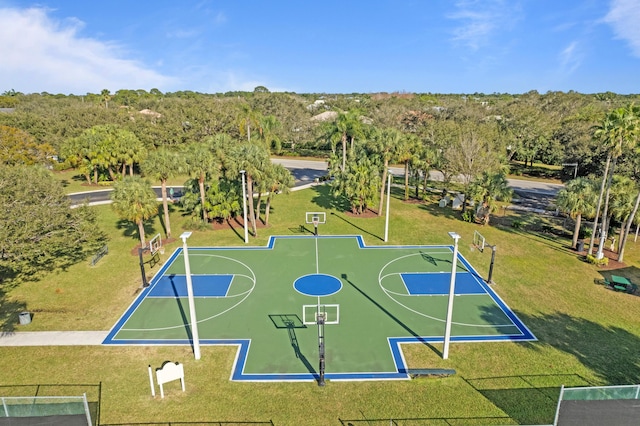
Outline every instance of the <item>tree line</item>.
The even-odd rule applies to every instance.
[[[381,214],[382,197],[389,165],[403,165],[404,199],[409,199],[412,187],[417,198],[428,189],[429,170],[440,170],[447,185],[458,178],[465,197],[479,202],[478,217],[486,223],[498,200],[510,197],[505,178],[511,161],[518,160],[526,164],[576,164],[575,175],[593,179],[602,176],[601,205],[595,207],[610,224],[617,219],[608,203],[619,175],[636,182],[634,156],[635,136],[619,136],[619,129],[629,121],[611,118],[616,111],[630,111],[627,115],[637,117],[636,95],[560,93],[486,94],[315,94],[272,93],[262,86],[251,92],[208,94],[189,92],[162,93],[158,90],[124,90],[80,96],[5,92],[0,99],[0,163],[7,165],[44,164],[54,168],[74,167],[91,184],[114,183],[114,207],[120,215],[139,224],[141,244],[145,244],[143,221],[158,212],[150,182],[161,183],[166,232],[170,236],[166,182],[174,176],[189,175],[181,205],[194,219],[193,226],[200,226],[212,220],[228,220],[238,214],[242,202],[240,172],[244,172],[250,201],[249,216],[253,235],[257,235],[256,221],[263,210],[267,224],[271,196],[292,186],[291,174],[269,162],[269,155],[311,155],[328,159],[334,196],[345,198],[356,215],[370,208]]]

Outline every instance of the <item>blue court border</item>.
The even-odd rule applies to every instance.
[[[397,372],[345,373],[325,373],[325,379],[330,380],[354,381],[371,380],[402,380],[411,378],[402,353],[401,344],[422,343],[443,343],[444,336],[423,336],[421,337],[388,337],[388,342]],[[230,380],[247,382],[280,381],[319,381],[319,373],[279,374],[245,374],[244,369],[251,343],[251,339],[200,339],[200,345],[239,346],[232,369]],[[150,281],[150,285],[142,291],[112,328],[102,343],[104,345],[151,345],[158,346],[193,345],[192,339],[169,340],[165,339],[147,339],[117,340],[115,336],[175,260],[183,251],[181,247],[176,249]],[[478,282],[518,329],[520,334],[489,336],[452,336],[449,341],[460,343],[478,342],[525,341],[537,341],[536,337],[495,292],[480,278]],[[265,247],[189,247],[189,251],[236,250],[273,250],[277,239],[348,238],[355,238],[360,249],[381,249],[396,248],[400,249],[439,248],[454,250],[452,245],[399,245],[367,246],[361,235],[344,235],[340,236],[271,236]],[[466,259],[458,252],[458,261],[473,275],[478,278],[480,276]]]

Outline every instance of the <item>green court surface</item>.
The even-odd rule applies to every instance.
[[[188,248],[199,340],[201,345],[221,344],[238,346],[236,361],[231,374],[231,380],[316,380],[319,373],[319,334],[322,330],[316,323],[316,311],[325,312],[324,341],[327,379],[338,380],[392,379],[407,378],[408,373],[402,354],[401,344],[443,341],[454,250],[451,246],[365,246],[361,236],[298,236],[294,237],[272,237],[266,247],[250,247]],[[158,273],[111,330],[103,344],[135,345],[163,345],[192,344],[184,253],[181,247],[174,252]],[[535,340],[534,336],[460,254],[457,259],[451,342]]]

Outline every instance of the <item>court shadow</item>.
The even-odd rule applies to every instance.
[[[287,331],[290,343],[294,351],[296,358],[300,360],[307,370],[310,373],[316,376],[317,372],[300,349],[297,336],[295,330],[298,329],[306,329],[307,327],[297,314],[269,314],[269,318],[277,329],[286,329]]]
[[[564,385],[569,387],[586,386],[590,385],[587,380],[576,374],[551,374],[547,375],[524,375],[489,377],[464,379],[473,389],[482,395],[511,418],[517,421],[517,424],[550,424],[554,419],[561,386]]]
[[[349,280],[346,273],[341,274],[341,278],[345,281],[358,292],[368,300],[380,310],[423,344],[431,349],[435,353],[440,356],[443,354],[431,344],[425,340],[409,327],[398,318],[381,305],[360,288],[356,284]]]
[[[8,300],[5,292],[0,289],[0,333],[12,333],[16,330],[16,325],[19,324],[20,313],[25,312],[27,306],[25,302],[14,300]]]
[[[277,329],[302,328],[307,328],[307,327],[300,318],[297,314],[269,314],[269,318]]]
[[[331,213],[332,217],[335,217],[342,220],[363,233],[367,234],[380,240],[380,241],[384,241],[384,238],[381,237],[368,231],[361,227],[355,224],[344,217],[336,213],[332,212]]]
[[[524,342],[518,343],[534,351],[541,351],[546,345],[572,356],[599,377],[602,385],[618,385],[636,383],[640,383],[640,363],[638,363],[638,348],[640,348],[640,338],[636,335],[625,329],[615,326],[607,326],[585,319],[558,312],[550,314],[533,315],[515,312],[520,319],[539,339],[535,342]]]
[[[139,240],[140,239],[137,224],[133,222],[121,219],[116,222],[116,228],[122,230],[122,235],[125,237]],[[148,220],[143,223],[145,235],[153,235],[156,231],[151,220]]]
[[[327,210],[332,209],[339,211],[345,211],[349,209],[350,205],[348,201],[345,197],[336,197],[332,195],[331,191],[331,187],[328,185],[319,185],[312,188],[317,194],[312,198],[312,202],[322,208]]]
[[[193,337],[191,329],[189,325],[189,321],[187,317],[186,312],[182,303],[182,299],[180,298],[180,294],[178,290],[174,281],[175,274],[167,276],[167,277],[171,283],[171,287],[180,313],[180,316],[182,320],[187,334],[187,338],[193,343]]]
[[[434,265],[434,266],[438,266],[437,260],[443,261],[441,260],[443,259],[436,259],[427,253],[421,251],[420,253],[422,258],[428,262]],[[450,260],[449,263],[451,263]]]

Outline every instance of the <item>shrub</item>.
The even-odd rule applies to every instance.
[[[604,266],[608,265],[609,258],[605,257],[601,258],[602,259],[597,259],[596,256],[589,254],[585,256],[586,260],[588,263],[600,266]]]
[[[522,229],[524,226],[524,222],[519,220],[514,220],[512,223],[512,227],[515,229]]]
[[[474,221],[474,215],[472,211],[468,210],[467,210],[463,213],[462,214],[462,220],[466,222],[470,223]]]

